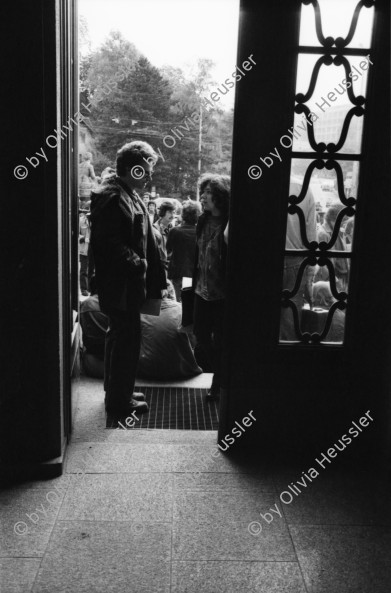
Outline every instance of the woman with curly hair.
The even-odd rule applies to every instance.
[[[214,373],[211,389],[208,393],[208,397],[214,398],[220,396],[221,378],[221,362],[223,321],[226,290],[225,282],[226,270],[226,246],[224,238],[224,231],[228,222],[230,191],[230,180],[228,176],[207,173],[201,177],[199,184],[200,190],[200,201],[203,208],[203,213],[198,220],[196,231],[196,243],[195,266],[193,278],[193,285],[195,293],[194,308],[194,334],[196,338],[195,355],[198,363],[204,370]]]

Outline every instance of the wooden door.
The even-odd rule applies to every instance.
[[[297,443],[303,451],[315,444],[321,449],[370,409],[374,415],[373,426],[366,433],[364,450],[385,451],[389,424],[389,342],[390,318],[388,300],[390,285],[387,260],[390,254],[388,232],[390,216],[389,144],[389,4],[385,1],[359,3],[340,1],[338,19],[327,13],[331,3],[325,0],[256,2],[241,0],[238,66],[251,54],[256,65],[237,85],[235,107],[231,212],[228,261],[228,286],[225,347],[225,388],[222,399],[219,439],[229,433],[236,422],[252,411],[257,420],[246,430],[248,442],[265,443],[288,451]],[[310,301],[315,279],[324,282],[323,291],[315,291],[318,302],[324,292],[328,301],[316,306]],[[346,246],[344,228],[348,221],[354,221],[353,242]],[[320,219],[336,205],[337,215],[328,229]]]

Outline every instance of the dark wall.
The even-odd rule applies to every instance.
[[[1,347],[0,399],[1,437],[0,454],[4,464],[17,464],[32,460],[49,459],[61,453],[60,432],[59,333],[57,242],[57,152],[46,145],[45,139],[56,127],[56,58],[54,1],[17,1],[2,3],[0,17],[2,24],[2,106],[3,122],[1,139],[2,147],[2,194],[0,202],[1,240],[1,327],[0,331]],[[28,176],[24,179],[17,180],[13,170],[19,165],[27,167]],[[34,156],[44,148],[48,163],[40,156],[35,168],[25,159]]]

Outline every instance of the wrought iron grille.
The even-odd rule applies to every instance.
[[[307,75],[305,92],[295,92],[295,124],[290,133],[292,137],[291,168],[291,185],[288,206],[287,242],[285,252],[280,328],[280,343],[300,343],[317,345],[323,343],[344,344],[344,316],[348,305],[350,265],[355,253],[351,235],[349,251],[342,235],[342,222],[348,218],[352,227],[356,215],[357,193],[351,191],[358,189],[358,171],[362,155],[361,148],[362,126],[356,124],[354,136],[352,120],[355,116],[364,121],[366,97],[358,92],[355,84],[362,65],[362,72],[367,71],[372,63],[370,57],[371,23],[367,43],[361,43],[361,47],[352,47],[362,8],[370,9],[372,19],[375,0],[361,0],[355,7],[346,37],[325,37],[322,21],[322,11],[327,9],[327,2],[323,3],[322,10],[318,0],[302,0],[301,27],[303,23],[303,11],[312,5],[313,13],[313,25],[318,44],[307,45],[300,40],[297,57],[298,63],[297,82],[299,78],[300,63],[314,62],[309,80]],[[317,137],[322,134],[322,126],[315,126],[319,118],[309,105],[315,100],[315,92],[321,68],[343,67],[345,77],[339,87],[322,97],[323,105],[315,104],[326,114],[327,104],[330,111],[326,115],[326,127],[339,119],[342,125],[337,138],[331,142]],[[319,175],[322,170],[328,179],[334,174],[335,200],[324,213],[321,203],[318,213],[313,192],[319,189]],[[320,277],[328,280],[320,280],[328,299],[322,306],[315,306],[314,293],[318,283],[313,281]],[[332,104],[345,92],[349,103],[335,108]],[[302,177],[295,178],[295,165],[305,173]],[[322,198],[329,187],[320,185]],[[304,126],[297,125],[299,115],[303,117]],[[307,136],[303,139],[299,129],[305,130]],[[320,217],[316,228],[314,224],[314,216]],[[366,87],[366,74],[360,83]],[[368,13],[365,18],[368,30]],[[323,133],[328,132],[323,124]],[[340,0],[340,7],[346,0]],[[341,107],[347,112],[342,114]],[[321,213],[327,221],[322,220]],[[334,218],[331,225],[331,214]]]

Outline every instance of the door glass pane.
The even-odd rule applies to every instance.
[[[280,322],[280,340],[289,342],[306,341],[319,341],[338,344],[343,342],[345,325],[345,313],[349,278],[350,262],[347,258],[334,258],[326,260],[319,260],[315,266],[305,264],[305,258],[291,256],[284,259],[283,294]]]
[[[320,102],[322,95],[326,98],[328,93],[334,91],[338,98],[333,102],[337,105],[346,102],[348,98],[347,89],[349,85],[341,83],[345,78],[351,83],[351,87],[355,96],[361,95],[366,96],[366,86],[368,70],[371,66],[370,61],[367,66],[363,63],[361,68],[360,66],[361,62],[368,62],[367,56],[344,56],[352,72],[352,77],[347,76],[343,64],[339,65],[332,64],[328,65],[322,62],[313,94],[311,106],[315,107],[315,101]],[[298,58],[298,65],[296,79],[296,93],[301,93],[305,94],[308,91],[315,65],[323,57],[318,54],[300,54]],[[338,90],[342,93],[344,89],[344,95],[339,95]],[[328,103],[334,103],[329,99]],[[339,87],[336,91],[334,87]]]
[[[303,192],[304,178],[315,162],[307,159],[293,159],[286,236],[286,256],[284,261],[282,306],[280,324],[280,341],[306,341],[305,334],[316,334],[324,341],[335,343],[343,343],[343,338],[346,300],[348,292],[350,269],[350,258],[343,256],[343,252],[351,253],[355,212],[355,198],[351,195],[351,188],[358,186],[358,162],[342,162],[340,178],[345,180],[342,197],[346,204],[342,203],[338,195],[338,183],[335,170],[323,169],[313,169],[307,191]],[[311,250],[307,257],[300,256],[300,251]],[[314,245],[313,258],[309,259]],[[329,257],[334,251],[335,257]],[[325,173],[330,176],[322,177]]]
[[[359,0],[318,0],[319,4],[322,26],[322,33],[325,38],[330,37],[336,38],[341,37],[345,39],[348,34],[354,13]],[[355,32],[350,42],[346,47],[366,48],[370,48],[374,11],[374,6],[368,8],[364,7],[360,11]],[[301,12],[300,40],[299,43],[303,46],[321,46],[320,42],[316,34],[315,23],[315,13],[313,5],[302,5]]]
[[[296,89],[297,106],[294,120],[293,141],[292,150],[297,151],[310,151],[316,149],[319,143],[324,143],[327,150],[333,152],[333,147],[328,146],[330,142],[337,146],[341,138],[345,119],[349,122],[346,138],[338,148],[338,152],[351,153],[360,153],[364,110],[362,106],[366,95],[368,70],[371,66],[370,58],[359,56],[349,56],[339,65],[332,63],[327,65],[323,62],[324,58],[317,55],[300,55],[298,62]],[[311,132],[313,132],[315,145],[311,146]],[[311,78],[315,87],[311,90]]]
[[[306,247],[300,232],[300,218],[304,217],[306,234],[308,241],[322,241],[329,243],[339,212],[341,215],[337,227],[340,231],[337,239],[334,244],[329,247],[330,251],[350,251],[352,246],[356,198],[358,189],[359,161],[342,161],[299,159],[292,159],[291,166],[290,202],[291,206],[287,216],[287,226],[286,249],[302,249]],[[310,172],[308,189],[303,199],[299,201],[302,190],[305,174]],[[300,233],[300,240],[296,239]],[[298,208],[292,208],[293,204]]]
[[[287,149],[292,141],[291,175],[288,200],[285,254],[282,282],[282,297],[280,327],[280,342],[327,343],[342,344],[344,339],[345,313],[348,298],[357,198],[359,187],[359,168],[366,98],[368,71],[374,66],[369,56],[374,7],[365,8],[355,0],[302,1],[300,45],[313,45],[305,53],[298,47],[295,105],[291,106],[294,112],[294,125],[281,143]],[[350,47],[350,53],[343,52],[345,47]],[[368,47],[368,54],[362,51]]]

